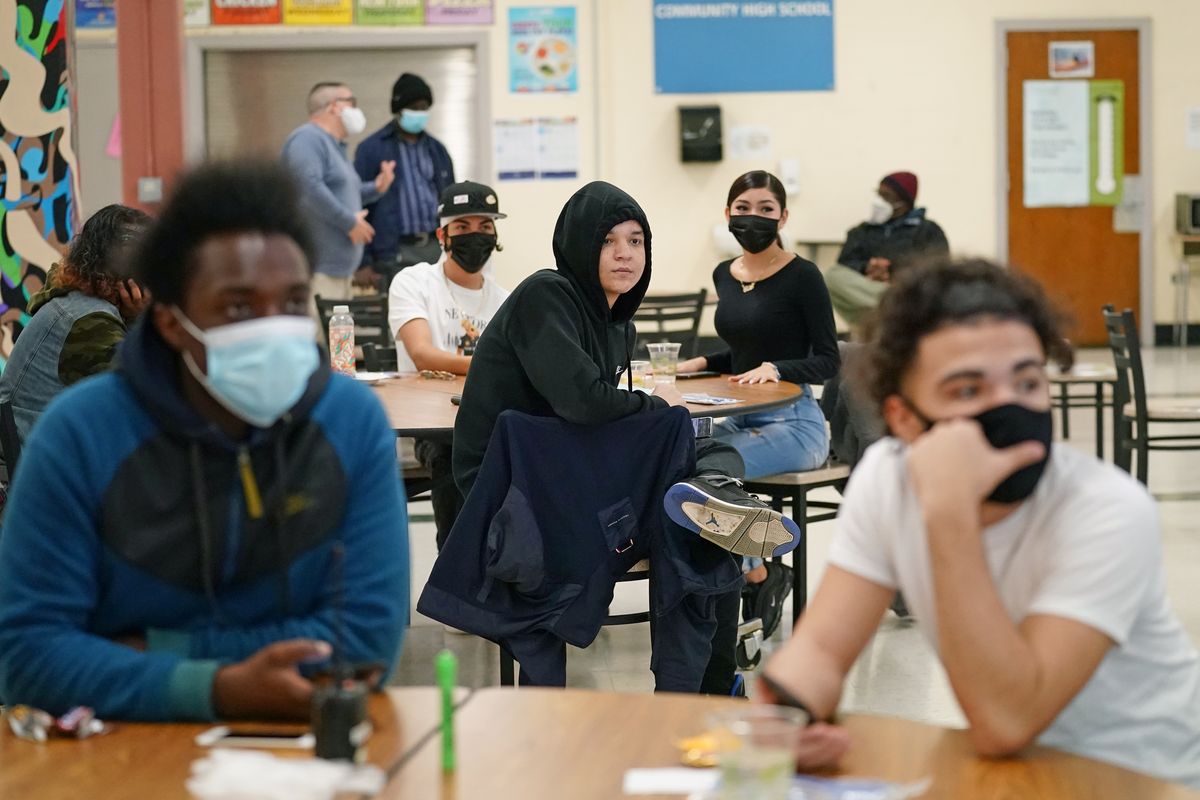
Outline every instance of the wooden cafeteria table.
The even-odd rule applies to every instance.
[[[377,382],[372,388],[384,407],[392,426],[400,436],[448,435],[452,431],[458,407],[451,403],[451,396],[462,394],[464,377],[451,380],[432,379],[409,375]],[[687,405],[693,416],[721,417],[762,411],[786,405],[794,401],[802,391],[800,386],[786,382],[751,385],[731,384],[725,376],[678,380],[676,386],[684,394],[706,394],[740,399],[741,403],[721,406]]]
[[[382,796],[393,800],[413,798],[515,800],[605,800],[621,797],[624,772],[630,768],[678,766],[680,753],[674,741],[705,731],[710,712],[736,707],[738,700],[677,694],[632,694],[555,689],[489,689],[477,691],[456,715],[457,772],[445,777],[442,772],[440,735],[433,735],[397,770]],[[1105,800],[1196,800],[1200,794],[1113,766],[1045,748],[1033,747],[1019,759],[991,760],[975,756],[964,732],[885,717],[851,715],[842,720],[852,735],[852,746],[839,774],[906,782],[932,777],[933,785],[923,798],[946,800],[1039,798]]]
[[[204,757],[208,750],[195,745],[193,738],[213,724],[183,724],[117,723],[112,733],[83,740],[55,739],[39,744],[18,739],[4,723],[0,728],[0,798],[38,798],[44,800],[63,798],[103,798],[107,800],[167,800],[190,797],[185,786],[193,761]],[[368,761],[386,770],[392,769],[429,740],[441,741],[434,733],[440,725],[440,694],[434,687],[403,687],[372,695],[368,711],[375,730],[368,746]],[[460,704],[469,699],[469,690],[459,689],[455,700]],[[288,756],[298,756],[297,750],[277,751]],[[264,724],[248,724],[241,727],[262,728]],[[271,722],[270,728],[288,728]]]

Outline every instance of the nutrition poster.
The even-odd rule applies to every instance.
[[[558,92],[576,92],[578,59],[576,13],[575,7],[529,7],[509,9],[509,29],[510,91],[517,93]]]

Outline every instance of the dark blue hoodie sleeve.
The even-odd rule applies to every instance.
[[[390,669],[398,655],[409,612],[409,552],[406,504],[395,453],[395,436],[379,403],[368,390],[343,378],[335,378],[330,390],[314,410],[314,417],[321,423],[344,465],[351,494],[337,537],[344,546],[342,615],[344,656],[351,662],[380,662]],[[149,640],[152,647],[166,647],[194,658],[244,657],[273,642],[295,638],[312,638],[334,643],[335,583],[330,575],[318,606],[305,615],[255,625],[231,627],[213,624],[183,632],[152,631]]]
[[[211,719],[211,685],[219,665],[216,661],[192,660],[168,653],[144,653],[88,633],[100,592],[102,544],[96,527],[104,479],[93,473],[89,434],[76,429],[98,422],[78,400],[54,405],[40,420],[23,453],[17,478],[9,497],[0,544],[0,696],[5,702],[29,704],[59,715],[75,705],[91,705],[101,718],[144,720]]]
[[[516,301],[521,303],[520,313],[512,313],[507,320],[509,340],[526,374],[536,390],[552,407],[556,415],[571,423],[587,425],[601,425],[646,410],[669,407],[665,400],[641,392],[624,390],[614,386],[582,345],[582,326],[586,324],[579,311],[564,290],[549,282],[528,285]]]

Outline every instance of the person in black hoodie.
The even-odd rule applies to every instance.
[[[481,336],[467,377],[454,431],[453,470],[457,485],[467,497],[475,481],[498,416],[507,409],[540,416],[556,416],[575,424],[596,426],[655,409],[685,405],[674,386],[657,386],[654,395],[633,391],[629,368],[635,333],[631,320],[651,282],[650,227],[643,211],[632,197],[611,184],[593,181],[576,192],[561,211],[552,241],[557,268],[536,271],[516,288]],[[709,439],[697,446],[697,477],[670,487],[663,501],[666,512],[673,521],[732,553],[757,556],[786,554],[800,541],[796,523],[740,489],[743,461],[732,447]],[[718,629],[713,641],[713,657],[728,665],[711,681],[706,678],[702,691],[726,691],[733,680],[733,655],[739,591],[718,606]],[[629,392],[619,387],[623,376]]]

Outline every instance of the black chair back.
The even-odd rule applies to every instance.
[[[363,354],[364,369],[369,372],[388,372],[395,371],[397,366],[397,347],[384,347],[368,342],[362,346]]]
[[[21,450],[21,442],[15,420],[13,409],[10,401],[2,401],[0,405],[0,448],[3,452],[3,456],[6,469],[8,483],[12,484]]]
[[[1102,310],[1110,348],[1117,374],[1117,381],[1114,387],[1114,402],[1121,431],[1116,432],[1115,439],[1124,441],[1124,446],[1116,445],[1114,455],[1114,463],[1128,471],[1131,463],[1130,432],[1130,420],[1125,413],[1125,406],[1132,402],[1134,413],[1132,420],[1140,437],[1147,431],[1147,397],[1139,336],[1133,312],[1129,308],[1118,313],[1112,305],[1105,305]]]
[[[347,305],[355,323],[355,344],[361,347],[369,342],[384,348],[392,346],[392,336],[388,329],[388,299],[386,293],[375,296],[359,297],[349,300],[328,300],[318,296],[314,297],[324,335],[323,342],[328,340],[329,323],[336,306]]]
[[[676,341],[681,344],[680,359],[689,358],[695,355],[701,317],[707,296],[707,289],[702,289],[695,293],[670,295],[646,295],[633,318],[638,331],[638,338],[635,353],[643,356],[646,343],[658,341]]]

